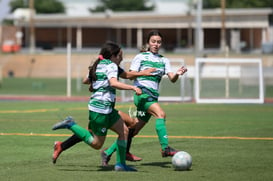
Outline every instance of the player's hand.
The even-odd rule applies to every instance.
[[[149,69],[142,70],[141,73],[143,73],[144,76],[148,76],[153,75],[152,72],[156,71],[156,68],[147,68]]]
[[[134,91],[135,91],[137,95],[141,95],[142,94],[142,90],[137,87],[134,87]]]
[[[181,75],[182,75],[187,72],[187,68],[183,66],[180,68],[179,68],[177,72],[176,73],[176,74]]]

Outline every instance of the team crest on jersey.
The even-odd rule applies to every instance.
[[[103,133],[105,133],[107,129],[106,128],[102,128],[101,131]]]
[[[155,100],[151,97],[149,97],[148,100],[149,102],[153,102],[151,101]]]

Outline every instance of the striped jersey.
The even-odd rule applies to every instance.
[[[168,59],[163,56],[158,54],[154,54],[150,52],[142,52],[144,53],[139,53],[133,60],[131,65],[130,68],[131,71],[138,71],[138,72],[148,68],[156,68],[156,71],[152,72],[153,76],[141,76],[136,78],[134,82],[134,85],[140,88],[142,88],[142,91],[151,95],[152,96],[157,98],[159,95],[158,91],[159,87],[159,84],[163,75],[167,74],[170,72],[172,72],[169,59]]]
[[[112,112],[113,109],[115,104],[116,94],[116,90],[112,87],[110,85],[109,80],[112,78],[118,78],[118,74],[119,70],[118,66],[110,60],[106,59],[104,59],[99,62],[97,66],[96,73],[97,80],[93,82],[93,93],[88,104],[89,110],[100,113],[104,114],[108,114]]]

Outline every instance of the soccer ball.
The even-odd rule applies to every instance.
[[[184,151],[180,151],[176,153],[172,158],[172,164],[175,169],[175,170],[180,171],[189,170],[191,168],[192,162],[192,158],[190,154]]]

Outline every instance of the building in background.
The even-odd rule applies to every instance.
[[[166,51],[181,52],[193,52],[195,45],[195,32],[198,24],[196,23],[197,11],[188,7],[187,1],[169,0],[168,2],[161,0],[154,0],[156,7],[154,11],[148,12],[111,12],[107,11],[102,13],[91,13],[87,10],[96,6],[97,0],[92,1],[88,0],[75,1],[69,0],[62,0],[67,8],[66,14],[46,15],[37,14],[33,18],[33,25],[35,29],[35,43],[38,48],[51,50],[57,48],[65,48],[68,42],[72,43],[72,48],[80,51],[86,48],[100,47],[106,40],[111,40],[121,44],[124,48],[133,49],[141,48],[145,43],[147,32],[153,29],[157,29],[161,31],[164,36],[164,47]],[[272,42],[272,25],[269,24],[269,15],[272,15],[272,9],[225,9],[225,16],[226,44],[231,51],[238,53],[243,51],[250,52],[262,52],[262,44]],[[202,19],[199,44],[200,42],[201,52],[221,52],[221,30],[222,28],[221,9],[202,10]],[[29,18],[16,18],[16,29],[24,34],[21,38],[22,47],[26,48],[30,45],[29,41],[30,33],[30,23]]]
[[[98,0],[76,0],[78,1],[72,0],[58,0],[60,1],[65,5],[66,9],[66,15],[73,16],[83,16],[90,15],[90,13],[89,9],[93,9],[94,8],[98,5],[100,1]],[[147,2],[155,4],[155,7],[154,12],[158,13],[162,13],[167,14],[165,13],[171,14],[185,12],[189,10],[189,8],[188,4],[189,0],[167,0],[169,1],[163,0],[151,0]]]

